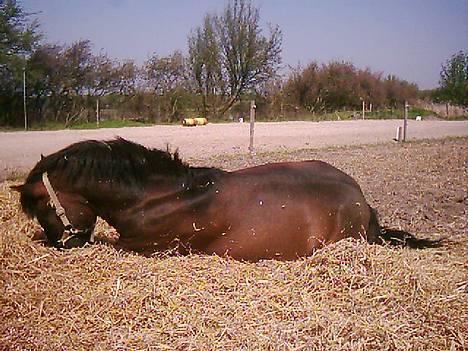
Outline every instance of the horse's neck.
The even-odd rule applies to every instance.
[[[144,235],[145,228],[149,228],[154,232],[182,229],[182,221],[189,223],[191,228],[192,223],[189,218],[193,213],[192,209],[197,208],[203,204],[209,195],[210,190],[220,173],[216,171],[212,172],[206,169],[193,169],[189,174],[176,178],[160,178],[156,177],[153,181],[148,183],[144,188],[134,192],[127,192],[123,195],[116,192],[107,194],[104,202],[99,200],[99,209],[97,215],[103,218],[118,230],[122,237],[127,233],[133,233],[136,228]]]

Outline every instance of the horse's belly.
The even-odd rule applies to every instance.
[[[310,255],[317,249],[328,243],[337,241],[345,237],[358,237],[364,235],[369,223],[368,206],[360,190],[346,185],[347,194],[343,195],[343,187],[325,189],[301,187],[273,189],[267,192],[247,192],[248,196],[239,197],[228,205],[223,212],[223,216],[231,221],[228,228],[217,240],[213,241],[207,251],[221,255],[228,255],[238,259],[253,261],[261,259],[272,259],[291,260]]]
[[[227,255],[239,259],[254,261],[261,259],[273,259],[290,260],[309,255],[317,248],[322,246],[322,240],[323,232],[319,232],[312,227],[309,216],[304,213],[301,215],[297,209],[295,214],[287,214],[285,210],[281,213],[270,213],[269,216],[262,218],[246,214],[244,219],[239,221],[220,234],[218,238],[211,243],[207,249],[208,252],[217,254],[222,256]],[[327,222],[322,225],[327,226]],[[327,227],[323,229],[327,232]]]

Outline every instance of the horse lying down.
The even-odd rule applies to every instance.
[[[270,164],[229,172],[214,168],[192,167],[182,162],[177,154],[145,147],[120,138],[108,141],[83,141],[69,146],[40,160],[30,172],[24,184],[11,187],[21,193],[20,199],[23,211],[38,220],[49,243],[57,247],[67,248],[78,247],[92,241],[97,216],[101,217],[116,229],[120,236],[114,246],[148,255],[160,251],[172,249],[180,254],[199,253],[226,255],[240,260],[255,261],[262,259],[292,260],[309,255],[322,246],[346,238],[362,238],[370,243],[399,245],[418,248],[439,246],[441,242],[417,238],[404,231],[381,228],[375,210],[368,205],[357,182],[345,173],[324,162],[310,161]]]

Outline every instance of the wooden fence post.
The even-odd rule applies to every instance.
[[[97,98],[96,105],[96,122],[98,128],[100,125],[100,109],[99,98]]]
[[[362,118],[364,121],[365,117],[365,101],[363,98],[362,103]]]
[[[251,100],[250,109],[250,137],[249,150],[252,155],[254,152],[254,133],[255,115],[255,111],[256,107],[255,102],[254,100]]]
[[[404,114],[403,134],[403,142],[406,142],[407,135],[407,131],[408,115],[408,109],[409,105],[408,105],[407,101],[405,101]]]

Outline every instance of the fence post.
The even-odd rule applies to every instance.
[[[396,135],[394,139],[395,141],[400,142],[402,141],[402,127],[400,126],[398,126],[396,130]]]
[[[406,142],[407,135],[407,131],[408,115],[408,109],[409,105],[408,105],[407,101],[405,101],[404,114],[403,134],[403,142]]]
[[[100,113],[99,98],[97,98],[96,105],[96,122],[98,128],[100,124]]]
[[[250,137],[249,150],[252,155],[254,152],[254,134],[255,114],[255,108],[256,110],[255,100],[251,100],[250,109]]]
[[[365,117],[365,101],[363,98],[362,103],[362,118],[364,121]]]
[[[23,70],[23,96],[24,122],[24,130],[27,131],[28,129],[27,109],[26,88],[26,68],[24,65]]]

